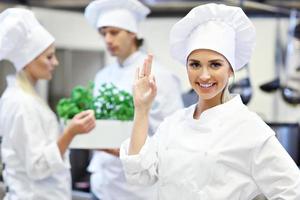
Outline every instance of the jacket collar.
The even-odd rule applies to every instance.
[[[242,101],[240,95],[234,95],[230,100],[222,104],[213,107],[202,112],[199,119],[194,119],[193,117],[197,104],[195,104],[189,107],[186,114],[188,116],[187,120],[189,124],[196,128],[198,127],[209,126],[218,126],[218,124],[227,120],[230,119],[230,116],[237,112],[248,108],[242,103]]]
[[[137,52],[132,53],[129,57],[125,59],[123,63],[118,63],[120,67],[126,67],[131,65],[136,62],[137,59],[139,59],[139,57],[143,55],[143,53],[139,51],[135,51]]]

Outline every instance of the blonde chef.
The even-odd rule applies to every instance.
[[[151,103],[155,97],[156,87],[155,81],[151,75],[151,56],[146,60],[141,73],[137,74],[134,90],[135,108],[135,115],[134,126],[131,139],[125,142],[121,149],[121,159],[123,163],[127,179],[131,183],[146,185],[158,183],[160,200],[251,200],[259,194],[264,194],[269,200],[281,199],[296,200],[300,199],[300,171],[292,159],[278,141],[274,133],[263,121],[259,116],[252,112],[243,104],[239,95],[228,94],[228,82],[235,72],[249,62],[255,43],[255,28],[241,8],[215,4],[205,4],[194,8],[182,19],[173,26],[170,34],[171,52],[173,57],[185,65],[191,86],[197,93],[199,97],[198,103],[175,113],[164,120],[153,138],[147,138],[148,114]]]
[[[0,104],[0,131],[2,138],[1,152],[2,160],[4,165],[3,176],[6,187],[6,193],[4,200],[71,200],[71,184],[70,167],[67,149],[69,144],[76,134],[89,132],[95,125],[94,113],[91,111],[85,111],[75,116],[62,134],[60,131],[59,126],[55,115],[41,97],[39,97],[35,89],[36,82],[41,79],[51,80],[53,71],[58,64],[55,54],[54,37],[41,26],[31,11],[20,8],[10,8],[0,13],[0,60],[7,60],[13,63],[16,70],[16,75],[12,77],[8,77],[8,85],[1,97]]]

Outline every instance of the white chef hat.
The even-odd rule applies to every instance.
[[[47,48],[54,42],[54,37],[42,27],[37,20],[32,12],[28,10],[20,8],[10,8],[0,13],[0,60],[7,59],[13,63],[17,71],[21,71],[24,67],[38,56]]]
[[[111,26],[127,30],[134,33],[139,34],[139,29],[138,31],[139,23],[150,13],[150,9],[145,6],[137,0],[95,0],[90,3],[86,8],[84,14],[89,23],[96,29],[107,26]]]
[[[207,49],[215,51],[223,55],[231,65],[234,71],[238,70],[248,63],[255,45],[255,35],[256,37],[255,29],[252,23],[241,8],[219,4],[210,3],[210,4],[201,5],[192,9],[189,13],[172,27],[170,34],[170,45],[171,55],[185,65],[188,57],[191,52],[197,49]]]

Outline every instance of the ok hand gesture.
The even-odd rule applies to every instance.
[[[153,56],[151,55],[147,55],[149,56],[145,59],[142,69],[138,68],[136,71],[135,82],[133,88],[133,93],[135,109],[137,110],[144,111],[148,112],[150,109],[157,92],[157,88],[154,76],[151,73],[151,68]]]

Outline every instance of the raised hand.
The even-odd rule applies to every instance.
[[[149,56],[145,59],[142,69],[138,68],[136,71],[135,82],[133,88],[133,94],[135,109],[138,110],[149,111],[151,107],[151,105],[155,97],[157,92],[157,88],[154,76],[151,73],[151,69],[153,56],[151,55],[147,55]]]

